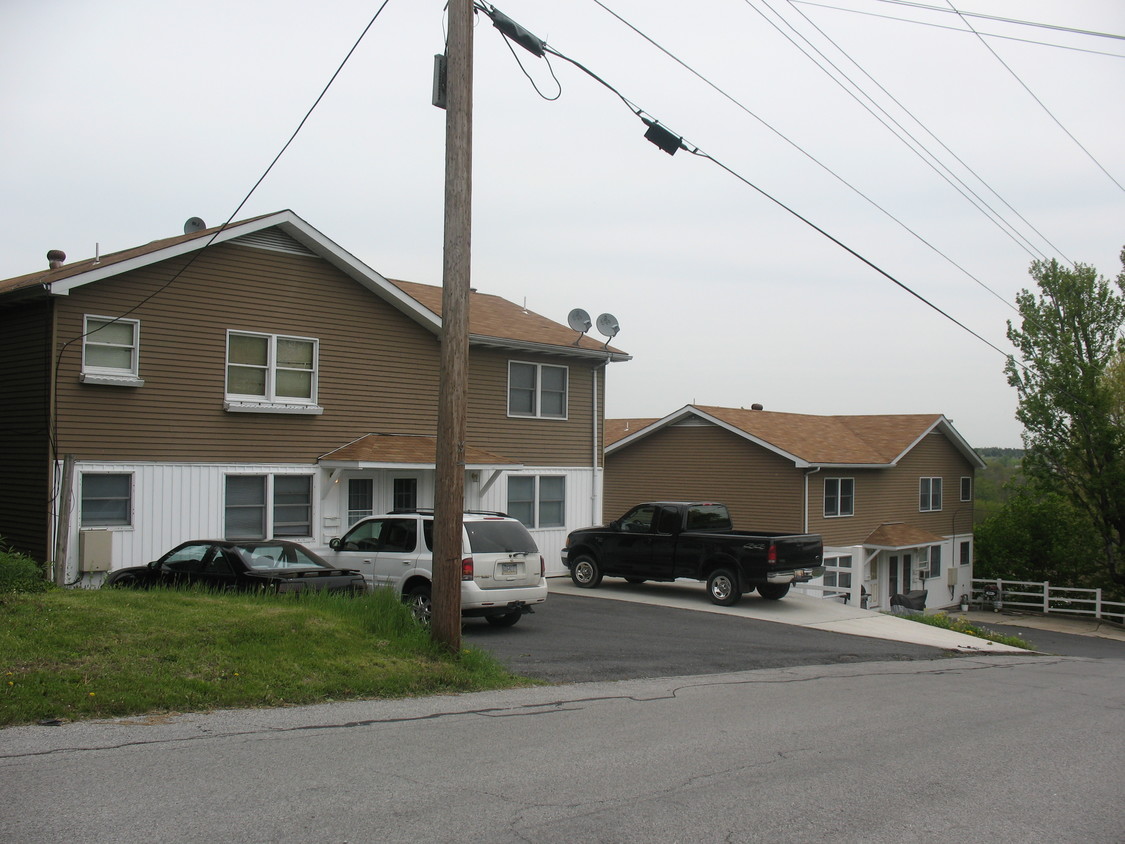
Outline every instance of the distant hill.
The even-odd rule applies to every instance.
[[[1024,455],[1024,449],[1019,448],[985,447],[975,449],[982,458],[1005,458],[1021,460]]]

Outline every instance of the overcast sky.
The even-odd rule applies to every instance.
[[[733,0],[505,0],[498,8],[714,160],[682,150],[671,157],[644,139],[645,126],[617,95],[563,59],[512,49],[482,14],[475,30],[473,285],[561,322],[572,308],[616,315],[622,329],[614,344],[635,358],[609,368],[607,415],[660,417],[690,403],[819,414],[944,413],[974,446],[1020,446],[1014,391],[1005,384],[1002,355],[813,228],[813,224],[1006,353],[1005,326],[1035,257],[1083,262],[1115,277],[1125,236],[1125,6],[1121,0],[965,0],[961,18],[944,2]],[[46,268],[46,251],[59,247],[74,261],[178,234],[192,215],[216,226],[229,218],[295,129],[383,0],[198,0],[182,5],[138,0],[6,0],[0,4],[0,278]],[[288,208],[386,277],[441,284],[444,112],[431,105],[433,55],[444,50],[443,0],[390,0],[299,135],[236,219]],[[857,102],[856,85],[875,100]]]

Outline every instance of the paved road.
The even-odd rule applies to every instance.
[[[930,659],[945,653],[934,647],[848,635],[747,618],[621,601],[553,594],[545,605],[509,629],[490,628],[483,620],[467,620],[463,632],[463,644],[489,651],[515,672],[553,682],[581,682],[690,675],[819,664]]]
[[[327,844],[418,841],[565,844],[576,842],[830,842],[876,844],[989,842],[993,844],[1121,844],[1120,774],[1125,745],[1122,717],[1125,661],[1000,655],[791,667],[702,676],[562,685],[467,695],[32,727],[0,730],[0,825],[6,840],[23,844],[86,842],[189,844],[196,842]]]

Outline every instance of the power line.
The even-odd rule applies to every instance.
[[[554,55],[572,64],[611,91],[650,128],[647,138],[670,154],[682,148],[691,154],[708,160],[769,200],[862,262],[995,351],[1007,358],[1011,356],[949,314],[901,281],[806,218],[731,168],[694,145],[686,143],[682,137],[676,136],[604,79],[580,63],[541,41],[541,51]],[[476,7],[491,17],[495,9],[479,1]]]
[[[1125,189],[1093,155],[1062,123],[1008,64],[1003,60],[980,34],[976,32],[971,23],[961,14],[961,18],[982,44],[993,56],[1013,77],[1046,113],[1059,128],[1076,144],[1105,176],[1109,178],[1124,193]],[[949,3],[950,8],[957,11],[950,1]]]
[[[753,118],[796,151],[811,161],[908,233],[948,263],[1009,307],[1014,309],[1014,305],[953,259],[889,211],[769,123],[740,101],[689,65],[627,20],[598,0],[592,0],[599,6],[682,67],[702,81],[745,113]],[[633,104],[626,100],[626,104],[632,108]],[[580,68],[588,73],[588,69]],[[599,79],[607,87],[607,83]]]
[[[827,3],[810,0],[791,0],[800,4],[849,13],[940,29],[969,35],[964,29],[920,20],[842,7]],[[979,32],[980,35],[992,38],[1073,51],[1114,58],[1125,59],[1125,55],[1055,43],[1040,41],[995,33]],[[925,7],[948,13],[951,10],[934,7]],[[1108,35],[1104,37],[1117,38],[1122,36]],[[1101,33],[1088,33],[1098,35]]]
[[[1018,19],[946,8],[905,0],[878,0],[878,2],[946,13],[955,13],[962,18],[971,17],[995,21],[1089,36],[1121,40],[1125,40],[1125,35],[1113,34]]]

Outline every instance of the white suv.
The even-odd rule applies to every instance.
[[[544,561],[532,537],[520,521],[503,513],[468,511],[463,516],[463,535],[461,607],[463,616],[483,616],[493,626],[507,627],[514,624],[535,605],[545,602],[548,593]],[[323,555],[333,566],[360,570],[370,587],[392,587],[412,608],[417,618],[428,622],[431,614],[433,510],[412,510],[367,517],[355,523],[343,537],[330,540],[330,552]]]

